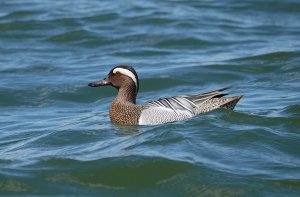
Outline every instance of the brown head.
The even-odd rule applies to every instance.
[[[139,81],[138,76],[136,72],[133,67],[129,66],[121,65],[115,67],[111,70],[107,76],[107,77],[102,80],[97,81],[87,84],[92,87],[105,86],[110,85],[118,89],[118,94],[116,98],[117,101],[121,101],[123,102],[128,101],[134,103],[135,103],[137,94],[139,89]]]

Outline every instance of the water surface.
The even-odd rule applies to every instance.
[[[1,0],[0,6],[0,195],[41,196],[47,195],[60,196],[250,196],[300,196],[300,107],[299,103],[300,89],[300,5],[299,1],[202,1],[118,1],[71,1]],[[139,103],[167,96],[204,92],[223,87],[232,86],[230,93],[234,95],[244,94],[235,111],[217,110],[190,120],[156,126],[122,127],[110,124],[108,112],[109,106],[116,93],[113,88],[105,87],[96,89],[86,86],[89,82],[103,78],[114,65],[127,64],[135,67],[140,77]]]

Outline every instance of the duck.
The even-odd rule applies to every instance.
[[[118,91],[117,95],[112,102],[109,111],[109,116],[112,123],[120,125],[156,125],[189,119],[198,115],[220,108],[224,108],[229,110],[233,110],[238,102],[242,97],[242,95],[238,96],[226,97],[224,96],[229,95],[223,92],[228,89],[228,87],[222,88],[208,92],[190,95],[175,96],[164,98],[160,98],[156,100],[150,101],[140,105],[135,103],[139,89],[139,79],[136,71],[132,66],[124,65],[118,65],[110,70],[107,76],[102,80],[95,81],[87,85],[91,87],[111,86],[117,89]]]

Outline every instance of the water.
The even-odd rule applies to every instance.
[[[0,5],[0,188],[0,195],[43,196],[47,195],[62,196],[300,196],[300,107],[299,103],[300,91],[300,4],[298,0],[280,1],[259,0],[255,1],[126,1],[75,1],[1,0]],[[135,67],[140,77],[139,103],[167,96],[204,92],[227,86],[234,86],[230,92],[234,95],[244,94],[235,111],[217,110],[190,120],[156,126],[130,127],[120,127],[110,123],[108,113],[110,103],[117,92],[112,88],[89,88],[88,83],[104,77],[112,67],[119,64],[128,64]]]

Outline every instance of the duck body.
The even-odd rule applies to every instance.
[[[224,88],[205,93],[190,95],[178,96],[163,98],[146,103],[142,105],[136,105],[136,98],[139,87],[139,83],[137,73],[132,67],[123,65],[113,68],[105,79],[88,84],[92,87],[111,85],[118,89],[118,94],[112,103],[109,111],[110,119],[113,124],[138,125],[154,125],[183,120],[188,119],[200,114],[211,111],[218,108],[225,108],[231,110],[233,110],[236,104],[241,98],[243,96],[223,97],[227,95],[222,92],[229,88]]]

